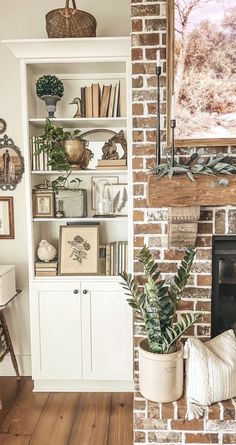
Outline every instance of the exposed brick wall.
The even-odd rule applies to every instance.
[[[236,426],[235,415],[236,413],[235,402],[231,400],[213,404],[207,408],[203,419],[185,420],[186,404],[184,397],[177,402],[163,404],[145,401],[137,391],[135,398],[134,407],[134,444],[160,444],[164,443],[179,444],[200,444],[204,443],[215,444],[236,444]]]
[[[153,209],[147,208],[147,178],[145,171],[154,166],[155,160],[156,122],[156,86],[155,63],[157,46],[161,51],[162,66],[161,87],[161,122],[162,156],[165,156],[166,79],[166,0],[131,0],[132,18],[132,74],[133,96],[133,172],[134,214],[134,247],[135,251],[134,270],[141,284],[143,281],[142,268],[137,261],[137,254],[144,243],[151,248],[168,282],[176,271],[178,262],[182,257],[183,251],[168,249],[167,229],[168,209]],[[138,391],[138,363],[137,344],[144,334],[143,325],[135,321],[134,331],[135,335],[135,378],[137,391],[135,396],[134,411],[134,444],[187,443],[208,443],[221,444],[236,443],[236,427],[235,416],[236,412],[234,404],[230,401],[214,405],[208,409],[204,419],[188,423],[184,420],[186,409],[184,400],[164,405],[148,402],[142,398]],[[186,336],[193,335],[197,336],[204,340],[210,337],[211,307],[211,256],[212,234],[231,234],[236,233],[236,209],[232,207],[202,208],[198,226],[197,249],[196,259],[184,298],[179,307],[180,312],[196,310],[202,314],[197,323],[187,331]],[[185,158],[195,152],[195,148],[176,149],[176,154],[180,160]],[[236,147],[222,147],[219,151],[235,155]],[[213,154],[220,149],[205,148],[206,154]]]

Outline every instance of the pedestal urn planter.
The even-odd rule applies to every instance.
[[[57,102],[61,99],[59,96],[45,95],[40,98],[45,102],[47,113],[48,111],[48,117],[51,118],[55,118],[55,116],[54,114],[56,110],[56,106]]]
[[[150,352],[147,339],[143,339],[139,344],[139,374],[140,392],[142,396],[151,401],[165,403],[177,400],[182,396],[183,390],[183,347],[182,343],[179,343],[179,348],[177,352],[165,354],[159,354]]]
[[[48,118],[55,118],[54,114],[56,110],[56,105],[59,100],[63,97],[64,91],[64,86],[62,81],[55,75],[46,74],[37,79],[36,85],[36,93],[38,97],[44,101],[46,105],[46,109],[48,112]]]

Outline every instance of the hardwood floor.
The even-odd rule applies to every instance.
[[[3,407],[0,411],[0,445],[132,445],[133,441],[132,425],[133,393],[32,393],[32,381],[28,378],[24,378],[18,383],[14,377],[0,377],[1,396]]]

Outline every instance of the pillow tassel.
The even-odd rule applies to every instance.
[[[185,418],[188,420],[191,420],[198,419],[204,415],[205,410],[205,406],[203,405],[198,405],[194,403],[190,402],[187,402],[187,410]]]

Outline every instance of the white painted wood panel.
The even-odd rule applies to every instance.
[[[81,299],[80,292],[74,294],[71,283],[67,287],[56,285],[53,283],[47,286],[43,284],[37,289],[35,285],[35,290],[31,296],[32,316],[31,321],[32,333],[33,378],[61,379],[81,379],[82,372],[81,343]],[[78,290],[78,282],[74,287]]]
[[[44,59],[45,62],[52,63],[55,58],[62,58],[68,61],[72,58],[84,58],[88,61],[92,58],[96,58],[97,61],[102,60],[105,58],[119,57],[123,59],[126,57],[130,57],[130,50],[129,45],[130,41],[130,37],[116,37],[112,38],[100,37],[94,38],[73,38],[69,39],[65,38],[59,39],[41,39],[1,40],[12,52],[16,58],[23,59],[29,59],[33,60],[38,59]]]
[[[101,379],[112,380],[118,379],[132,380],[132,351],[131,347],[132,343],[131,312],[119,283],[90,283],[82,282],[82,312],[83,360],[83,378],[97,380]]]
[[[126,301],[120,285],[117,281],[105,282],[76,281],[72,282],[61,282],[60,286],[57,281],[37,283],[32,281],[30,296],[31,320],[32,366],[32,377],[38,381],[74,380],[78,381],[77,388],[83,387],[83,381],[89,380],[96,383],[95,387],[99,388],[99,382],[111,381],[112,389],[115,381],[119,382],[122,389],[122,382],[132,382],[133,359],[132,354],[132,312]],[[74,290],[79,292],[75,295]]]

